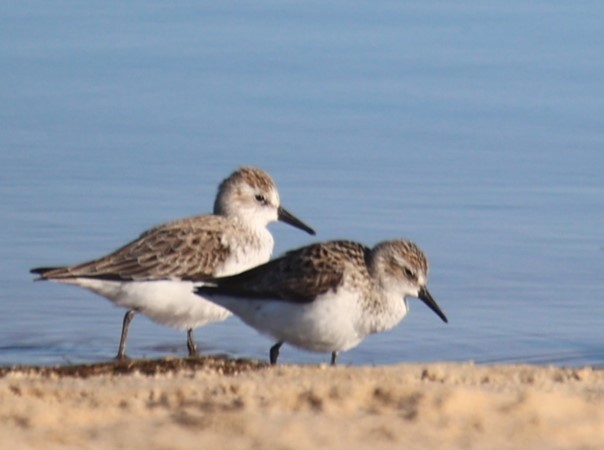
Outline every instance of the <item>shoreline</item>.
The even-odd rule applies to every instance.
[[[604,441],[604,370],[590,367],[579,368],[524,365],[478,365],[471,363],[424,363],[383,366],[269,365],[255,360],[203,357],[194,359],[173,358],[48,367],[34,366],[0,367],[0,448],[147,448],[151,449],[252,448],[302,449],[311,448],[399,448],[414,449],[437,448],[566,448],[597,449]]]

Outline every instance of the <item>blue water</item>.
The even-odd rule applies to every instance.
[[[410,315],[391,332],[373,336],[339,358],[343,364],[387,364],[408,361],[524,362],[604,366],[604,116],[604,3],[594,1],[391,2],[269,2],[95,2],[33,0],[3,3],[0,20],[0,364],[52,364],[108,360],[115,355],[124,311],[88,292],[69,286],[31,282],[30,267],[74,263],[108,253],[154,224],[211,210],[217,183],[237,166],[250,163],[267,169],[278,182],[284,206],[318,230],[317,239],[350,238],[370,244],[401,236],[415,240],[431,258],[430,290],[451,320],[446,326],[420,302],[412,299]],[[201,351],[265,359],[271,342],[234,319],[196,330]],[[185,333],[156,325],[141,315],[132,322],[127,352],[135,358],[186,354]],[[273,224],[277,253],[311,242],[311,237],[282,224]],[[329,357],[283,348],[282,362],[320,362]]]

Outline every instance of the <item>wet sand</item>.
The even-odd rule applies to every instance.
[[[0,449],[98,449],[121,448],[172,449],[399,449],[486,449],[599,449],[604,448],[604,371],[588,368],[569,368],[515,365],[485,365],[440,363],[369,367],[290,365],[271,367],[262,362],[209,357],[197,359],[171,359],[46,368],[40,367],[0,368]]]

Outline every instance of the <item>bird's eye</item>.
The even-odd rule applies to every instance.
[[[404,271],[405,275],[409,278],[414,279],[415,277],[415,273],[410,269],[406,267],[405,266]]]
[[[258,203],[266,204],[267,202],[266,197],[264,195],[258,194],[255,197],[256,201],[260,202]]]

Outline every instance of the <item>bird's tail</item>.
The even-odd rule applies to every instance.
[[[66,267],[38,267],[30,270],[30,273],[38,275],[39,277],[35,279],[35,281],[57,279],[70,277],[71,275],[69,271]]]

